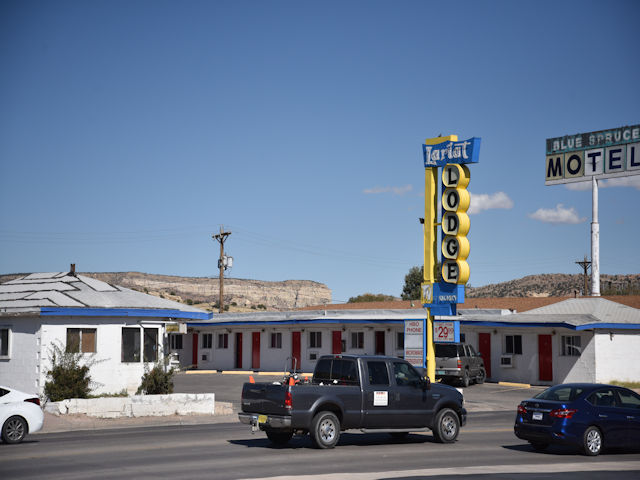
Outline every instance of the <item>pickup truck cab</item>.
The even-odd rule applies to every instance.
[[[463,395],[456,389],[446,385],[432,384],[406,361],[396,357],[331,355],[322,357],[318,360],[312,380],[307,383],[297,383],[290,381],[267,383],[244,383],[242,392],[240,422],[251,425],[253,431],[263,430],[274,444],[286,444],[294,434],[301,435],[310,434],[313,444],[319,448],[332,448],[337,444],[341,432],[350,429],[358,429],[364,432],[386,432],[399,437],[411,432],[432,430],[436,441],[449,444],[457,439],[460,427],[466,424],[466,411],[463,407]]]

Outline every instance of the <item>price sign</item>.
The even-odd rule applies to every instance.
[[[434,342],[441,343],[453,343],[458,342],[460,337],[459,328],[459,322],[455,321],[434,321]]]

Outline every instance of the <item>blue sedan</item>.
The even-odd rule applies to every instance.
[[[594,456],[599,454],[603,447],[640,447],[640,395],[626,388],[601,384],[576,383],[557,385],[549,388],[532,398],[521,402],[517,409],[514,431],[516,436],[531,443],[536,450],[543,450],[551,444],[575,445],[583,450],[586,455]]]

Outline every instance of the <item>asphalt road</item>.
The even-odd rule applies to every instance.
[[[293,439],[288,447],[274,448],[263,433],[251,434],[247,427],[236,422],[223,424],[136,428],[43,434],[30,436],[20,445],[0,445],[0,478],[74,479],[147,478],[188,479],[203,478],[228,479],[281,477],[302,480],[331,479],[383,479],[400,478],[414,480],[421,478],[470,479],[600,479],[604,478],[637,479],[640,475],[640,451],[614,451],[595,457],[586,457],[569,448],[552,446],[544,453],[537,452],[512,434],[513,416],[508,410],[472,414],[457,443],[447,445],[435,443],[431,433],[413,434],[403,440],[393,440],[385,434],[344,433],[334,450],[317,450],[312,447],[308,436]]]

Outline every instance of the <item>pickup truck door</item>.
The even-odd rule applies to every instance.
[[[389,426],[393,421],[390,403],[390,377],[387,362],[383,360],[367,360],[363,362],[362,392],[363,428],[390,428]]]
[[[392,363],[393,379],[389,394],[390,413],[393,417],[392,424],[387,426],[390,428],[406,428],[425,427],[429,425],[432,414],[433,406],[433,402],[429,390],[426,389],[426,384],[418,372],[408,363],[401,361],[397,361]]]

